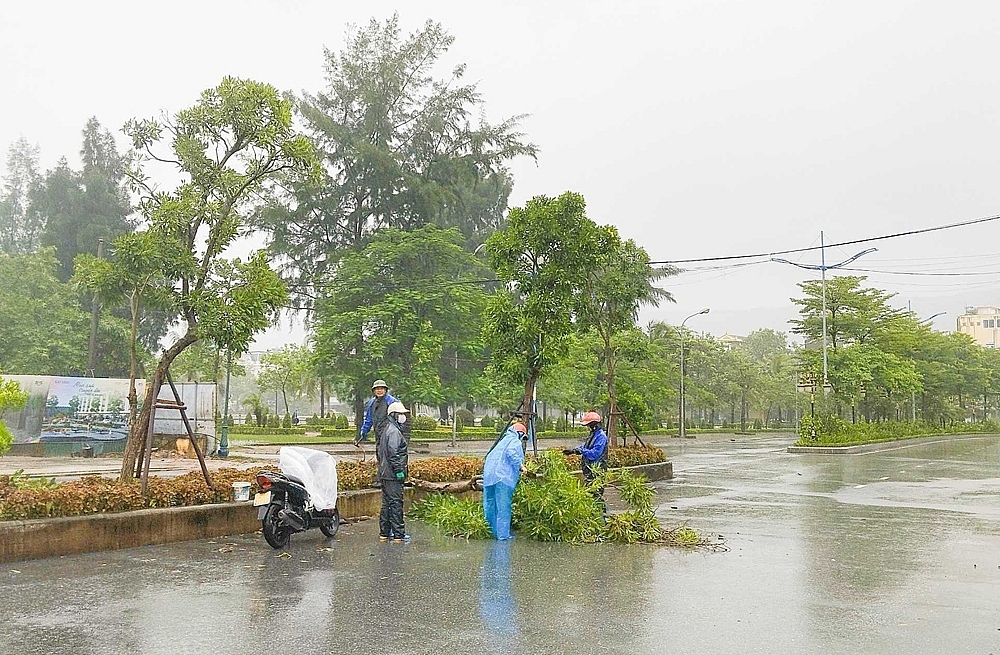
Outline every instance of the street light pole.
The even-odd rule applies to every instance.
[[[100,305],[98,294],[95,290],[93,295],[91,325],[88,347],[87,370],[87,374],[92,377],[95,375],[97,343],[97,334],[99,326]],[[97,259],[103,259],[104,243],[104,239],[99,237],[97,255]]]
[[[225,390],[224,409],[223,422],[218,450],[218,455],[223,458],[227,458],[229,453],[228,432],[228,412],[230,392],[231,367],[232,361],[232,355],[231,351],[227,351],[226,385]]]
[[[686,437],[685,424],[685,409],[684,382],[685,373],[684,352],[684,328],[686,321],[695,316],[709,313],[710,309],[706,308],[685,318],[682,322],[679,329],[680,343],[680,373],[679,396],[679,435],[682,439]]]
[[[820,266],[803,264],[780,258],[771,258],[772,262],[787,264],[809,270],[821,270],[822,319],[823,379],[823,388],[826,389],[828,385],[828,359],[827,336],[826,270],[843,267],[863,256],[877,251],[876,247],[866,249],[839,263],[831,265],[825,265],[825,247],[824,234],[821,230],[820,238],[821,242],[821,262]]]

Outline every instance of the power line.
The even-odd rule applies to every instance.
[[[945,276],[949,277],[962,276],[971,276],[1000,275],[1000,271],[982,272],[925,272],[903,271],[890,271],[862,268],[853,268],[843,267],[838,270],[863,272],[892,275],[915,276]]]
[[[794,254],[819,250],[824,247],[831,248],[860,244],[950,229],[1000,220],[1000,214],[976,219],[921,229],[895,233],[873,237],[828,244],[824,246],[817,246],[761,253],[686,259],[655,261],[648,262],[652,264],[663,265],[746,259],[769,257],[776,255]]]

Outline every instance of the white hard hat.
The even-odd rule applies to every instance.
[[[400,413],[405,414],[410,412],[400,401],[396,401],[391,403],[387,409],[387,413],[391,414],[396,413]]]

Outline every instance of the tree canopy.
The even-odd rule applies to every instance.
[[[482,118],[484,102],[476,84],[464,81],[466,66],[459,64],[443,77],[436,71],[455,40],[439,23],[427,21],[422,28],[404,36],[396,15],[383,22],[372,20],[368,25],[350,30],[342,52],[325,51],[326,90],[303,96],[297,107],[322,163],[322,175],[311,178],[286,178],[287,193],[258,213],[258,222],[271,236],[270,248],[301,283],[324,282],[345,251],[359,251],[383,228],[411,230],[430,223],[457,228],[472,248],[502,224],[513,182],[505,164],[517,156],[535,157],[537,149],[518,129],[523,116],[516,116],[491,125]]]

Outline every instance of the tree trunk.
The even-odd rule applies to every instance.
[[[130,419],[129,424],[131,432],[131,426],[135,425],[137,417],[138,409],[136,384],[137,366],[138,361],[136,347],[139,313],[139,305],[137,296],[134,293],[130,299],[131,328],[130,331],[130,386],[128,395]]]
[[[325,418],[325,379],[321,376],[319,380],[320,384],[320,418]]]
[[[355,416],[355,429],[360,430],[364,420],[364,401],[361,395],[361,389],[355,386],[354,393],[354,403],[353,401]]]
[[[144,452],[149,430],[149,418],[151,409],[158,395],[160,387],[165,379],[170,365],[174,360],[184,349],[198,340],[190,328],[187,333],[164,353],[159,361],[153,374],[151,384],[147,385],[144,395],[144,400],[142,408],[137,418],[130,426],[123,457],[119,480],[124,481],[135,478],[137,460]]]
[[[614,414],[619,410],[617,406],[614,384],[615,372],[615,364],[613,360],[609,340],[605,341],[605,360],[607,367],[607,375],[606,379],[610,410],[607,423],[608,431],[608,448],[611,449],[617,446],[618,425],[617,416]]]
[[[537,370],[532,370],[525,384],[522,408],[521,412],[524,412],[524,419],[526,423],[533,418],[531,414],[534,408],[533,406],[534,386],[539,374]]]
[[[450,405],[446,403],[438,404],[439,413],[441,422],[450,424]]]
[[[741,432],[746,432],[746,421],[747,417],[746,406],[746,391],[742,389],[740,398],[741,410],[741,418],[740,422],[741,428]]]

